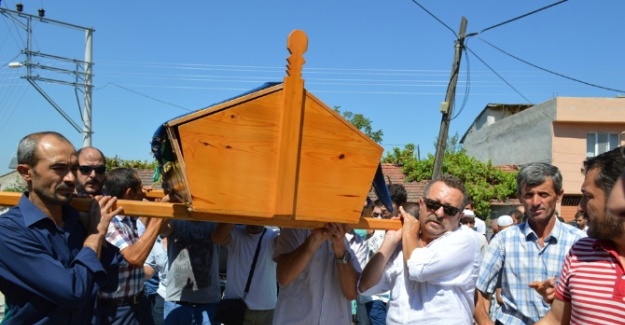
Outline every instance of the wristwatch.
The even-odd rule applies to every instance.
[[[336,258],[335,256],[335,260],[337,263],[344,264],[350,263],[352,260],[352,256],[350,252],[346,250],[343,256],[339,258]]]

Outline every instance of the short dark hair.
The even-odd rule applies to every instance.
[[[430,189],[433,184],[438,182],[442,182],[449,187],[457,189],[461,192],[463,196],[462,201],[462,206],[459,208],[462,209],[466,206],[467,202],[467,197],[468,197],[464,183],[454,176],[450,175],[444,175],[436,179],[430,181],[425,188],[423,194],[425,198],[429,193]]]
[[[391,201],[399,206],[404,206],[407,201],[407,197],[408,195],[406,190],[403,184],[390,184],[388,187],[389,193],[391,197]]]
[[[138,190],[139,186],[141,185],[141,181],[137,172],[130,168],[126,168],[120,167],[112,170],[107,173],[107,178],[103,186],[103,192],[107,195],[113,196],[119,198],[117,199],[122,199],[127,188]]]
[[[588,157],[583,163],[582,173],[585,175],[590,171],[594,169],[598,169],[598,173],[594,180],[595,184],[604,191],[606,200],[611,192],[616,182],[625,169],[625,158],[621,153],[621,147],[619,147],[603,153],[594,157]]]
[[[419,205],[415,203],[411,203],[406,205],[404,211],[417,218],[419,217]]]
[[[39,158],[37,155],[37,150],[39,143],[41,139],[47,136],[53,136],[58,139],[63,140],[71,144],[71,143],[66,137],[61,134],[57,132],[51,131],[45,131],[41,132],[37,132],[33,133],[27,135],[21,139],[18,145],[17,152],[17,160],[18,164],[25,164],[31,167],[35,167],[38,162]]]
[[[533,163],[523,166],[517,176],[517,193],[520,198],[523,186],[529,186],[531,187],[538,186],[544,183],[547,177],[552,179],[554,190],[558,195],[562,190],[562,176],[559,169],[555,166],[547,163],[540,162],[538,163]]]
[[[512,210],[507,214],[523,223],[524,219],[525,221],[525,214],[522,212],[518,210],[514,209],[515,210]]]

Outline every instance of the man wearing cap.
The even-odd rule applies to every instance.
[[[515,224],[513,218],[509,215],[502,215],[497,219],[497,223],[499,230],[499,231],[503,231],[503,230],[512,226]]]
[[[476,216],[472,210],[465,209],[463,212],[463,217],[459,220],[463,230],[469,231],[472,235],[473,233],[480,242],[480,251],[483,257],[485,254],[488,244],[488,242],[485,236],[480,234],[475,230],[475,226]]]
[[[371,259],[364,269],[359,282],[358,289],[361,294],[370,295],[391,290],[386,323],[392,325],[418,322],[424,324],[471,324],[474,310],[474,285],[481,259],[479,240],[469,232],[461,229],[459,223],[466,200],[466,193],[463,183],[453,176],[444,176],[430,182],[426,187],[417,207],[399,208],[404,223],[402,229],[388,231],[378,251]]]
[[[539,324],[623,324],[625,313],[623,262],[625,258],[625,198],[624,194],[625,178],[625,160],[620,152],[621,148],[617,148],[586,160],[583,169],[585,179],[582,185],[582,197],[578,209],[589,221],[588,237],[581,239],[573,245],[567,256],[559,278],[551,310]]]
[[[481,266],[477,283],[478,295],[475,312],[476,324],[494,324],[489,315],[491,296],[494,292],[500,272],[503,306],[497,313],[495,323],[510,325],[533,324],[547,313],[550,307],[539,294],[529,287],[531,281],[548,281],[559,274],[565,257],[571,246],[580,238],[586,236],[581,230],[566,225],[557,220],[555,213],[557,204],[563,196],[562,177],[558,168],[548,163],[532,163],[522,168],[517,177],[517,190],[519,198],[523,204],[528,218],[526,222],[499,232],[491,241]]]

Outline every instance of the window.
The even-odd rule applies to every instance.
[[[616,148],[620,145],[620,139],[619,134],[615,133],[587,133],[587,157],[593,157],[610,150]]]

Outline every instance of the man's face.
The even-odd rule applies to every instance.
[[[49,135],[42,138],[36,150],[36,155],[38,160],[35,166],[31,167],[27,167],[27,176],[24,177],[30,184],[30,199],[35,202],[39,201],[45,204],[59,205],[63,205],[71,201],[76,183],[76,175],[78,164],[75,149],[71,144],[54,136]],[[22,168],[26,167],[22,164]]]
[[[105,179],[105,172],[103,172],[105,165],[104,159],[97,150],[90,148],[86,148],[81,151],[81,154],[77,161],[83,170],[79,170],[78,175],[78,188],[79,192],[83,192],[90,195],[100,195]],[[96,166],[98,170],[94,169]]]
[[[583,215],[578,215],[575,220],[576,223],[579,229],[585,229],[587,224],[586,220]]]
[[[578,209],[585,214],[588,219],[588,237],[604,239],[612,239],[620,237],[625,233],[623,226],[625,219],[613,216],[612,214],[607,212],[607,198],[604,191],[599,187],[595,185],[595,178],[599,172],[598,167],[587,172],[582,187],[582,199],[579,203]],[[617,190],[616,183],[612,192]]]
[[[139,176],[135,176],[137,181],[139,185],[135,188],[130,190],[124,195],[124,199],[131,200],[135,200],[140,201],[144,199],[145,195],[143,191],[143,187],[141,181],[138,177]]]
[[[390,212],[385,206],[380,206],[382,207],[379,207],[381,211],[381,214],[382,218],[386,219],[390,219],[392,216]]]
[[[382,218],[382,208],[379,206],[374,206],[373,211],[372,209],[371,217],[376,218]]]
[[[463,200],[463,196],[460,190],[450,187],[443,182],[435,182],[431,187],[425,198],[421,198],[419,206],[420,211],[419,218],[422,234],[431,239],[438,238],[448,231],[456,229],[459,225],[459,220],[462,216]]]
[[[607,212],[611,215],[617,218],[625,220],[625,171],[619,178],[615,184],[609,196],[607,203]]]
[[[548,222],[555,214],[557,204],[560,200],[563,194],[563,190],[558,193],[555,192],[552,179],[547,177],[543,183],[534,187],[522,184],[522,187],[520,199],[523,204],[528,217],[528,221],[542,223]]]

